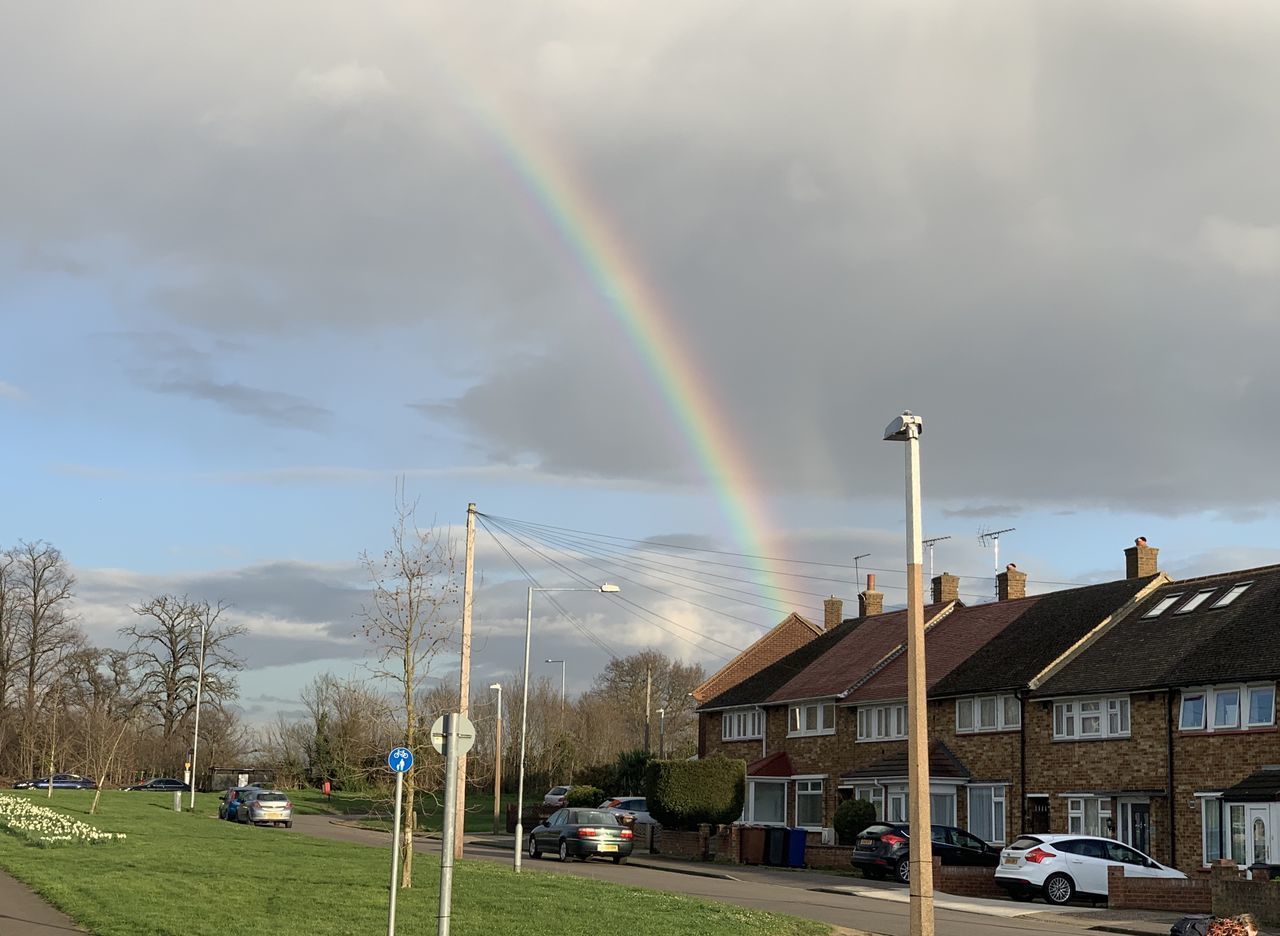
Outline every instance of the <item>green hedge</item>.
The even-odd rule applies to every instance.
[[[833,823],[841,846],[852,846],[858,834],[876,821],[875,807],[870,801],[859,799],[850,799],[841,803],[835,812]]]
[[[718,755],[703,760],[687,761],[651,761],[646,768],[644,791],[648,810],[655,820],[672,829],[695,829],[700,823],[725,824],[737,821],[741,816],[745,795],[745,761],[730,759]]]
[[[598,807],[605,798],[603,790],[598,787],[587,785],[577,785],[570,788],[566,796],[566,806],[571,807]]]

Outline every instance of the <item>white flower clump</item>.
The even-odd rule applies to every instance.
[[[19,796],[0,794],[0,825],[40,846],[48,846],[68,844],[93,844],[125,839],[126,834],[104,832],[88,824]]]

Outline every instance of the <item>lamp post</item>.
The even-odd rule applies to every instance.
[[[665,759],[665,708],[660,708],[657,710],[660,717],[659,734],[659,759]]]
[[[562,706],[561,721],[563,722],[565,708],[566,670],[566,661],[562,659],[545,659],[543,663],[550,664],[560,664],[562,669],[561,688],[561,698]]]
[[[200,645],[197,686],[195,701],[195,715],[190,777],[190,808],[194,811],[197,782],[197,762],[200,712],[203,676],[205,661],[205,648],[208,625],[206,620],[202,619],[199,623],[201,636]]]
[[[502,686],[499,682],[489,686],[490,690],[495,690],[497,694],[495,729],[494,784],[493,830],[494,835],[499,834],[500,824],[501,783],[502,763]]]
[[[526,627],[523,666],[521,733],[517,798],[517,814],[514,847],[514,869],[518,874],[521,870],[521,862],[523,843],[523,800],[527,731],[527,710],[533,599],[534,592],[596,592],[608,594],[621,592],[620,587],[606,582],[597,588],[541,588],[530,586],[528,590]]]
[[[885,428],[884,441],[905,441],[907,595],[908,743],[909,815],[910,831],[909,936],[935,936],[934,920],[926,699],[926,677],[923,617],[922,550],[919,463],[919,440],[924,422],[908,410]]]

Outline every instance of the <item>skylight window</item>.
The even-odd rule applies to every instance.
[[[1177,593],[1163,598],[1146,613],[1142,617],[1147,618],[1157,617],[1162,614],[1183,597],[1183,593]]]
[[[1184,614],[1193,611],[1206,601],[1216,590],[1216,586],[1215,588],[1204,589],[1198,592],[1181,607],[1177,610],[1176,614]]]
[[[1211,607],[1215,609],[1228,606],[1233,602],[1253,584],[1252,582],[1245,582],[1234,586],[1215,602]]]

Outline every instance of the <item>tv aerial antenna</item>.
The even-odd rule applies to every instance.
[[[856,555],[853,558],[855,566],[855,588],[861,588],[861,580],[859,566],[859,561],[864,558],[867,558],[872,554],[868,553]]]
[[[948,535],[926,539],[922,541],[922,545],[928,549],[929,561],[929,573],[931,580],[934,576],[933,549],[935,544],[942,541],[948,540],[952,537]]]
[[[979,529],[978,540],[981,546],[985,548],[990,544],[993,548],[993,575],[998,576],[1000,570],[999,563],[999,549],[1000,537],[1004,534],[1014,532],[1017,528],[1007,528],[993,531]],[[998,579],[995,584],[998,594]]]

